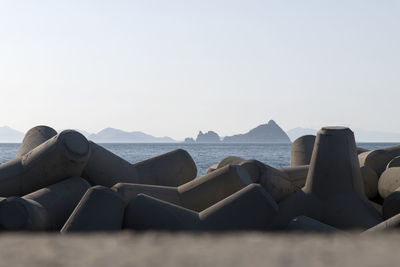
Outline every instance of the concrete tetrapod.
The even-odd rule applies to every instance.
[[[92,184],[110,187],[120,182],[144,184],[162,185],[167,186],[178,186],[194,179],[197,174],[197,168],[192,158],[185,150],[179,149],[157,156],[135,164],[131,164],[123,159],[102,147],[90,141],[91,151],[91,155],[84,172],[84,177]]]
[[[305,184],[309,169],[309,165],[299,165],[299,166],[280,168],[277,170],[281,171],[287,175],[287,179],[294,185],[300,188],[304,186]]]
[[[0,223],[4,229],[11,230],[60,230],[86,191],[90,186],[86,180],[78,177],[73,177],[60,182],[38,190],[22,197],[9,197],[0,204]]]
[[[120,195],[112,189],[102,186],[95,186],[88,189],[70,216],[61,230],[62,233],[70,232],[89,231],[111,231],[120,230],[122,226],[125,205],[124,201]]]
[[[264,230],[269,228],[278,211],[277,205],[268,193],[260,185],[252,184],[224,199],[200,213],[142,194],[137,195],[128,205],[125,212],[124,227],[137,230],[194,230],[217,231],[250,230]]]
[[[127,203],[138,194],[143,193],[148,195],[183,207],[195,211],[199,212],[213,205],[219,201],[242,189],[243,188],[252,183],[250,178],[247,173],[242,167],[233,165],[228,165],[217,170],[178,187],[169,187],[146,185],[119,183],[113,187],[124,199],[126,203]]]
[[[393,158],[388,164],[386,168],[386,169],[394,167],[400,167],[400,156],[396,156],[398,157]]]
[[[392,193],[398,188],[400,187],[400,167],[392,167],[394,168],[389,168],[384,171],[380,177],[378,183],[378,191],[381,197],[384,199],[390,195]]]
[[[316,139],[305,187],[301,190],[279,204],[279,213],[275,221],[275,227],[283,229],[295,217],[303,215],[307,216],[339,229],[345,229],[358,228],[365,229],[374,226],[382,221],[381,217],[374,207],[371,206],[368,201],[363,195],[363,187],[360,169],[357,158],[355,142],[353,133],[350,129],[342,127],[324,127],[319,131]]]
[[[0,166],[0,196],[6,197],[9,196],[19,196],[27,194],[36,190],[58,182],[70,177],[80,176],[86,164],[89,157],[90,151],[89,143],[84,136],[77,132],[72,130],[66,130],[48,140],[21,157],[12,160]]]
[[[318,221],[313,219],[306,216],[298,216],[290,221],[285,230],[293,231],[306,232],[316,232],[331,233],[338,232],[339,230],[331,226]]]
[[[383,205],[382,210],[383,208],[383,217],[386,219],[390,218],[400,213],[400,187],[393,192],[384,199]]]
[[[367,198],[371,199],[375,197],[377,195],[378,191],[378,182],[379,178],[375,171],[368,166],[365,165],[360,167],[362,177],[364,186],[364,192]]]
[[[305,135],[298,138],[292,143],[291,148],[290,163],[290,167],[305,165],[309,165],[310,162],[313,149],[316,136],[314,135]]]
[[[16,157],[20,157],[26,154],[36,147],[45,142],[54,136],[58,134],[57,133],[53,128],[46,126],[41,125],[32,128],[26,133],[17,153]]]
[[[214,164],[208,168],[207,173],[207,174],[212,172],[223,167],[230,165],[238,165],[242,167],[246,170],[253,182],[258,183],[260,180],[260,169],[264,164],[256,160],[247,160],[239,157],[233,156],[228,156],[220,162],[215,164]]]
[[[384,150],[380,149],[376,150],[370,151],[364,152],[358,155],[360,166],[368,166],[375,171],[379,178],[383,172],[386,168],[387,164],[393,159],[393,156],[388,152]]]
[[[400,214],[398,214],[380,223],[375,226],[368,229],[361,234],[369,234],[384,231],[389,231],[398,230],[396,229],[400,228]]]
[[[279,202],[300,189],[296,182],[292,183],[291,178],[283,171],[274,168],[259,161],[255,160],[247,160],[234,156],[230,156],[221,161],[218,165],[219,166],[216,170],[219,168],[235,163],[244,168],[247,172],[254,183],[259,183],[271,194],[275,201]],[[304,166],[291,173],[292,177],[304,174]]]
[[[396,158],[394,157],[400,156],[400,145],[394,145],[396,146],[391,146],[382,148],[381,150],[385,150],[384,151],[389,153],[390,155],[391,153],[392,158]]]

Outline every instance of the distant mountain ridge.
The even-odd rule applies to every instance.
[[[239,134],[231,136],[228,136],[223,139],[223,142],[248,143],[291,143],[291,141],[287,134],[280,127],[274,120],[270,120],[267,124],[260,125],[255,128],[244,134]]]
[[[7,126],[2,126],[4,127],[0,127],[0,142],[5,143],[21,143],[23,139],[24,135],[24,133],[18,131],[11,128]]]
[[[90,134],[87,138],[95,142],[104,142],[102,143],[111,142],[131,143],[140,142],[176,142],[175,140],[169,137],[155,137],[151,135],[141,132],[137,131],[129,132],[109,127],[102,130],[96,134]]]
[[[243,134],[238,134],[231,136],[227,136],[222,139],[222,142],[229,143],[291,143],[290,139],[288,136],[280,127],[275,121],[271,120],[266,124],[262,124],[252,129],[248,132]],[[216,132],[210,131],[204,134],[200,131],[197,137],[196,142],[200,143],[209,142],[221,142],[221,138]],[[186,138],[184,142],[194,142],[194,138]]]

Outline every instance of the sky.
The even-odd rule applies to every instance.
[[[129,131],[141,131],[157,136],[170,136],[177,139],[197,135],[198,131],[214,130],[222,136],[245,132],[273,118],[285,131],[298,126],[317,129],[329,125],[341,125],[368,130],[400,133],[400,0],[324,0],[306,1],[293,0],[259,1],[251,0],[173,1],[72,0],[64,1],[12,1],[0,0],[0,123],[24,132],[35,125],[43,124],[59,129],[73,128],[95,133],[108,126]]]

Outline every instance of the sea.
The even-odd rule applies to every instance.
[[[102,146],[131,163],[135,163],[167,152],[180,148],[189,152],[196,164],[198,169],[198,176],[204,175],[206,171],[212,164],[217,163],[229,156],[236,156],[248,159],[255,159],[276,168],[285,167],[289,166],[291,144],[276,144],[254,143],[248,144],[232,143],[101,143]],[[20,144],[14,143],[0,143],[0,163],[6,162],[14,158],[18,150]],[[396,145],[399,143],[358,143],[357,146],[371,150],[378,149],[383,147]]]

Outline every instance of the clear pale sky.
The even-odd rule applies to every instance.
[[[38,124],[46,124],[57,129],[74,128],[96,132],[107,126],[131,131],[138,130],[157,136],[169,136],[179,139],[197,134],[198,130],[215,130],[222,136],[242,132],[273,119],[286,130],[299,126],[313,128],[329,125],[341,125],[377,131],[400,132],[400,1],[391,0],[303,1],[296,0],[274,1],[187,1],[84,1],[0,1],[0,124],[24,131]]]

